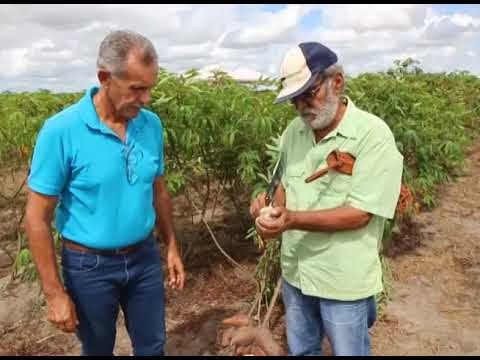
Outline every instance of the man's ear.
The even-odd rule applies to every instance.
[[[337,95],[341,94],[342,90],[344,86],[344,82],[345,80],[343,74],[339,72],[340,73],[335,74],[334,79],[334,88],[335,92]]]
[[[111,79],[111,73],[105,70],[98,70],[97,75],[99,81],[102,86],[107,85],[108,85]]]

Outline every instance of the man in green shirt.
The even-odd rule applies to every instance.
[[[323,335],[328,337],[335,355],[371,355],[368,330],[376,319],[374,295],[382,290],[382,273],[378,250],[386,219],[393,218],[400,191],[403,165],[403,158],[397,149],[392,132],[383,120],[356,107],[351,99],[343,95],[345,78],[336,53],[319,43],[309,42],[300,44],[287,52],[281,65],[282,89],[275,102],[291,101],[299,114],[284,131],[281,138],[282,180],[275,194],[273,208],[265,215],[259,211],[266,206],[265,193],[260,194],[251,205],[250,212],[255,219],[258,233],[265,239],[282,236],[281,262],[283,282],[283,298],[286,308],[287,336],[290,355],[320,355]],[[327,156],[336,150],[351,155],[355,161],[350,175],[336,168],[310,182],[304,181],[319,170],[327,167]]]

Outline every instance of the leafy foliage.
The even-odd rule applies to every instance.
[[[161,70],[158,81],[152,92],[151,110],[160,115],[165,131],[166,176],[169,189],[173,195],[195,191],[197,199],[201,199],[203,215],[211,200],[213,187],[217,186],[234,204],[248,236],[255,239],[257,246],[265,246],[248,225],[245,205],[254,196],[265,189],[276,161],[279,135],[296,114],[289,104],[274,105],[275,91],[259,91],[260,86],[278,87],[277,82],[268,79],[246,86],[237,82],[221,71],[216,72],[211,80],[198,79],[198,71],[192,70],[183,75],[177,75]],[[366,73],[347,81],[346,92],[358,107],[382,118],[393,131],[399,149],[405,159],[403,180],[415,194],[415,205],[407,217],[423,208],[436,206],[438,185],[449,181],[463,171],[466,152],[478,133],[480,109],[480,79],[467,72],[460,72],[433,74],[425,73],[414,59],[394,62],[394,67],[383,73]],[[47,118],[79,99],[82,94],[52,94],[46,90],[34,93],[0,94],[0,168],[14,163],[25,164],[30,160],[38,131]],[[257,269],[257,281],[267,296],[271,294],[280,270],[278,257],[279,241],[267,247]],[[22,247],[17,258],[18,271],[32,263],[29,251]],[[397,218],[387,224],[384,239],[389,239],[391,233],[402,219]],[[384,293],[379,299],[389,298]]]

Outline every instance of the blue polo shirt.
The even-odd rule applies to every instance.
[[[98,118],[93,102],[93,95],[98,91],[98,87],[91,87],[81,100],[48,119],[39,132],[34,150],[28,184],[32,190],[41,194],[59,197],[55,221],[56,228],[65,237],[86,246],[99,249],[109,249],[127,246],[145,239],[153,229],[155,222],[153,187],[155,177],[162,176],[164,171],[163,152],[163,131],[161,121],[156,114],[143,109],[128,124],[125,143],[108,127]]]

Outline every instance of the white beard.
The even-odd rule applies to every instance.
[[[325,128],[329,126],[334,120],[340,103],[340,99],[334,96],[330,88],[328,88],[324,107],[321,110],[313,108],[307,108],[302,112],[301,117],[304,123],[313,130],[320,130]],[[315,116],[312,120],[310,114]]]

